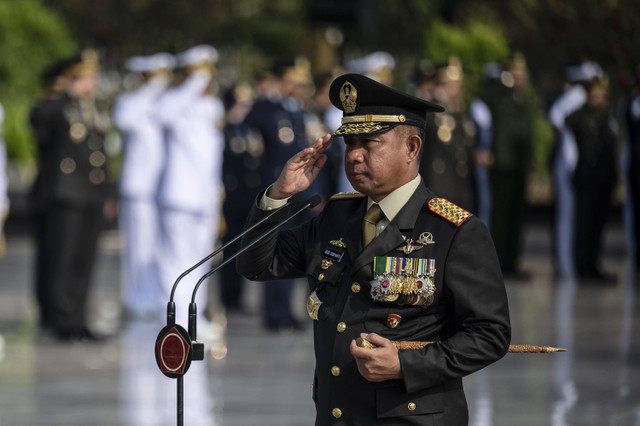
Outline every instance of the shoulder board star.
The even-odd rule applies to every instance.
[[[337,193],[331,196],[329,200],[333,200],[352,199],[361,198],[365,197],[365,195],[359,192],[355,191],[353,192],[343,192]]]
[[[432,198],[428,203],[429,209],[436,214],[444,218],[457,226],[459,226],[469,218],[472,214],[449,201],[443,198]]]

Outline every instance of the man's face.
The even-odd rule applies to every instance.
[[[374,201],[378,202],[394,190],[413,179],[417,173],[417,153],[421,145],[417,142],[417,152],[415,146],[407,142],[406,132],[397,127],[391,130],[380,134],[351,136],[344,136],[346,146],[344,164],[347,177],[354,189],[371,197]]]

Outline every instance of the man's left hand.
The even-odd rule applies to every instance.
[[[374,333],[369,334],[362,334],[360,335],[378,347],[374,348],[364,348],[357,346],[355,339],[350,343],[350,350],[356,361],[360,374],[367,380],[373,382],[379,382],[392,379],[402,379],[402,372],[397,349],[390,340],[382,337]]]

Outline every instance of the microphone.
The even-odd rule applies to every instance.
[[[173,300],[176,288],[181,279],[208,260],[259,226],[281,210],[291,205],[292,199],[297,197],[292,197],[282,206],[272,211],[265,217],[246,229],[237,236],[181,274],[175,282],[172,289],[170,299],[167,306],[167,324],[160,332],[156,340],[155,349],[156,362],[162,373],[167,377],[177,379],[177,405],[178,425],[183,425],[183,407],[184,399],[183,382],[184,376],[189,368],[192,361],[204,359],[204,344],[196,341],[196,316],[197,310],[195,299],[197,291],[204,280],[234,259],[243,252],[257,243],[308,208],[317,206],[321,201],[321,197],[316,194],[310,198],[304,206],[295,213],[261,235],[200,278],[193,291],[192,298],[189,308],[189,332],[175,322],[175,304]]]
[[[195,342],[197,333],[196,326],[196,319],[197,309],[195,301],[197,292],[203,282],[220,269],[232,261],[238,256],[268,236],[304,211],[308,208],[316,207],[322,200],[321,195],[315,194],[308,199],[306,204],[290,216],[280,222],[266,231],[218,265],[202,276],[197,283],[193,290],[191,302],[189,306],[189,334]],[[265,218],[257,223],[249,229],[245,231],[239,236],[236,239],[245,234],[258,225],[264,222]],[[196,355],[196,350],[194,347],[194,360]]]
[[[167,325],[171,325],[175,323],[175,304],[173,300],[174,298],[175,292],[180,281],[187,275],[204,263],[225,249],[269,219],[283,209],[291,205],[294,201],[300,198],[296,196],[293,196],[282,206],[272,211],[262,219],[242,232],[231,240],[207,256],[185,271],[178,277],[174,283],[170,294],[170,298],[167,307]]]

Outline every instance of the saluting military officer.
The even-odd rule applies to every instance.
[[[191,48],[177,55],[177,65],[184,79],[175,87],[167,91],[159,100],[158,113],[163,126],[165,137],[166,160],[158,194],[162,240],[159,249],[159,264],[164,296],[160,302],[163,310],[174,282],[181,273],[206,256],[214,249],[220,220],[222,191],[222,170],[224,139],[221,129],[224,118],[224,107],[220,99],[212,94],[212,88],[215,84],[215,63],[218,58],[217,50],[212,46],[200,45]],[[204,266],[184,280],[176,292],[178,323],[187,324],[187,311],[194,285],[206,270]],[[206,291],[199,291],[197,301],[201,326],[204,321]],[[201,332],[207,327],[200,327]]]
[[[442,107],[395,90],[358,74],[345,74],[334,80],[330,89],[331,102],[343,111],[342,125],[334,133],[345,137],[345,170],[354,188],[360,192],[334,195],[318,216],[297,228],[276,232],[238,257],[236,269],[252,281],[306,276],[309,284],[308,312],[313,321],[316,365],[312,396],[316,404],[316,425],[467,425],[468,412],[461,379],[499,359],[507,352],[510,340],[510,326],[507,299],[498,259],[487,227],[476,217],[426,188],[418,171],[427,114],[443,111]],[[259,195],[248,217],[248,226],[266,216],[268,210],[282,205],[289,197],[307,188],[323,167],[331,137],[327,135],[289,160],[276,182]],[[398,350],[392,341],[434,341],[422,349]],[[275,215],[246,238],[248,242],[286,216],[286,210]],[[374,349],[357,346],[356,339],[363,336],[378,347]]]
[[[143,81],[135,90],[122,95],[118,98],[113,111],[114,122],[122,133],[125,143],[125,151],[120,182],[119,224],[123,239],[122,256],[122,302],[127,314],[135,318],[148,318],[158,313],[159,299],[166,303],[165,294],[160,289],[156,258],[156,250],[160,240],[157,201],[159,183],[164,164],[164,145],[162,128],[156,114],[157,102],[159,98],[166,90],[171,81],[171,71],[175,65],[175,58],[166,52],[148,56],[136,56],[127,60],[125,66],[131,72],[141,76]]]
[[[64,76],[64,90],[35,107],[31,117],[37,139],[39,154],[39,171],[33,190],[37,222],[37,257],[36,290],[41,316],[41,325],[51,330],[60,339],[92,338],[96,337],[87,327],[85,309],[96,251],[97,240],[103,224],[103,210],[108,197],[107,158],[104,148],[104,136],[109,124],[108,118],[99,113],[93,100],[93,96],[99,73],[98,59],[95,51],[85,51],[82,55],[60,62],[56,72]]]

